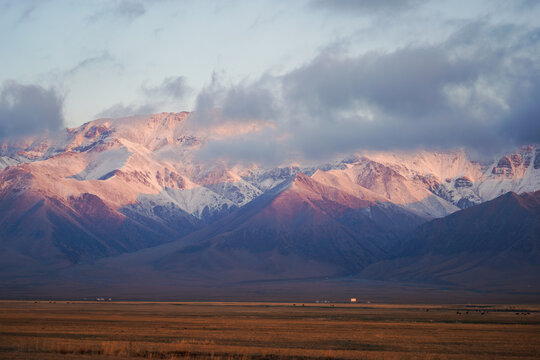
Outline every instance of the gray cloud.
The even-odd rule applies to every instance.
[[[95,115],[95,118],[119,118],[137,115],[142,115],[155,113],[159,111],[156,105],[148,104],[136,105],[138,104],[129,104],[117,103],[103,110],[99,113]]]
[[[241,136],[225,138],[211,141],[201,148],[197,155],[200,160],[214,162],[216,159],[233,164],[236,163],[250,164],[255,163],[261,163],[271,165],[279,165],[282,161],[290,156],[287,152],[287,148],[278,146],[278,142],[276,139],[279,134],[270,128],[264,131],[246,136]]]
[[[474,32],[469,29],[467,38],[463,32],[447,42],[428,46],[399,49],[391,53],[369,54],[354,58],[337,57],[324,60],[322,67],[320,58],[284,77],[286,94],[307,109],[305,113],[319,122],[316,130],[310,129],[313,139],[319,135],[321,143],[328,136],[329,152],[336,146],[336,151],[359,148],[451,147],[466,146],[487,151],[503,146],[529,141],[538,142],[540,138],[528,129],[536,122],[529,119],[535,110],[533,99],[540,79],[529,76],[538,73],[540,51],[538,45],[533,45],[538,30],[526,31],[514,27],[477,25]],[[302,151],[308,156],[317,150],[311,145],[315,142],[302,142]],[[313,109],[324,115],[325,120],[316,119]],[[527,115],[517,116],[525,111]]]
[[[322,10],[327,10],[345,13],[348,14],[355,14],[362,13],[366,14],[381,13],[392,13],[411,10],[426,2],[426,0],[313,0],[309,3],[312,8]]]
[[[145,14],[146,10],[145,4],[139,0],[118,0],[110,2],[105,6],[94,13],[87,19],[91,22],[98,21],[106,17],[111,17],[116,19],[121,18],[131,21]]]
[[[540,1],[536,0],[516,0],[511,2],[512,5],[519,10],[525,11],[529,11],[532,9],[540,7]]]
[[[266,153],[269,162],[275,162],[277,157],[285,161],[300,159],[325,159],[359,150],[375,149],[448,148],[465,146],[484,153],[496,151],[525,143],[536,143],[540,142],[540,66],[540,28],[529,29],[505,25],[491,26],[481,22],[467,25],[439,44],[409,46],[390,52],[373,52],[351,57],[346,51],[326,50],[310,62],[281,76],[272,78],[273,85],[266,78],[247,84],[217,87],[219,91],[203,91],[199,96],[196,111],[205,111],[211,121],[228,122],[239,113],[225,109],[245,109],[247,122],[273,123],[272,130],[265,130],[261,133],[244,134],[210,143],[202,150],[203,157],[229,157],[238,161],[261,161]],[[217,107],[223,108],[217,117],[211,111]],[[279,86],[277,91],[272,91],[276,82]]]
[[[185,77],[181,76],[176,77],[168,77],[164,79],[160,85],[151,87],[145,86],[143,85],[142,89],[145,94],[150,97],[163,97],[174,98],[179,99],[184,97],[192,90],[187,84]]]
[[[219,125],[228,122],[238,122],[267,121],[274,120],[278,115],[279,111],[275,96],[270,90],[271,82],[269,77],[264,77],[256,82],[252,83],[242,83],[229,86],[225,86],[220,79],[218,75],[214,74],[211,84],[198,93],[196,104],[192,119],[192,125],[197,126]]]
[[[16,22],[17,23],[21,23],[26,21],[29,20],[36,9],[37,8],[37,4],[33,3],[30,3],[25,7]]]
[[[90,67],[104,63],[108,62],[112,62],[115,60],[107,50],[99,55],[93,56],[88,57],[82,60],[70,69],[66,71],[65,75],[73,75],[78,73]]]
[[[510,107],[514,110],[507,113],[503,120],[501,128],[509,139],[511,139],[516,143],[540,143],[540,137],[540,67],[537,65],[534,73],[530,74],[523,79],[518,86],[514,86],[509,99]]]
[[[114,13],[131,19],[144,15],[146,11],[144,4],[140,1],[134,0],[122,0],[114,9]]]
[[[273,96],[269,90],[255,86],[235,86],[228,90],[225,95],[223,102],[223,116],[236,119],[271,119],[275,118],[277,111]]]
[[[446,85],[473,81],[478,75],[477,70],[479,66],[475,59],[460,59],[452,60],[444,47],[411,47],[398,50],[392,53],[371,53],[355,58],[349,58],[323,53],[309,64],[286,75],[284,81],[286,95],[300,105],[305,106],[308,111],[320,113],[340,109],[345,110],[357,106],[359,101],[373,104],[390,113],[416,115],[426,114],[443,106],[444,98],[442,91]]]
[[[53,88],[47,89],[37,85],[25,85],[12,81],[5,81],[0,90],[0,139],[4,139],[19,136],[37,134],[47,131],[55,131],[64,127],[63,108],[63,99]]]

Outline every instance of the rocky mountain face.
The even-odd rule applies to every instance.
[[[268,278],[357,273],[369,265],[389,257],[402,237],[418,225],[494,199],[511,191],[520,194],[540,189],[540,148],[534,145],[524,146],[517,151],[489,161],[473,161],[465,151],[364,152],[330,163],[309,166],[289,165],[273,168],[250,166],[227,166],[223,163],[203,161],[198,157],[198,150],[210,140],[204,130],[188,126],[190,114],[183,112],[114,119],[99,119],[53,135],[6,141],[0,145],[0,268],[7,277],[63,268],[173,242],[178,244],[176,252],[155,260],[156,267],[173,271],[188,271],[204,263],[207,269],[235,269],[251,276]]]

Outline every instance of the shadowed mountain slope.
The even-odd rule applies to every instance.
[[[196,239],[194,243],[157,261],[157,268],[164,271],[192,273],[196,272],[211,277],[223,276],[246,280],[255,278],[310,277],[332,276],[356,273],[366,266],[387,256],[389,250],[398,239],[399,235],[426,220],[396,205],[378,202],[379,197],[366,190],[362,199],[322,184],[299,172],[290,185],[271,198],[248,205],[246,211],[241,210],[216,223],[207,229],[187,237]]]
[[[374,265],[365,270],[361,275],[366,277],[455,284],[463,286],[486,288],[512,288],[525,290],[540,289],[540,280],[538,276],[540,272],[540,190],[532,193],[517,194],[510,192],[490,201],[455,213],[443,218],[433,220],[420,226],[402,241],[399,251],[394,254],[392,259]]]
[[[56,196],[27,188],[33,181],[31,174],[22,175],[28,181],[20,181],[20,169],[12,168],[0,173],[0,182],[5,185],[15,178],[19,186],[5,188],[0,193],[0,266],[3,278],[41,272],[66,267],[83,261],[88,262],[100,258],[137,250],[171,241],[178,237],[178,230],[150,218],[136,219],[128,217],[108,205],[98,196],[87,193],[60,198]],[[178,221],[184,220],[183,228],[195,229],[195,225],[178,216]]]

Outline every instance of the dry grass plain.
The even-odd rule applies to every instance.
[[[0,359],[121,359],[144,358],[171,359],[454,359],[500,359],[540,359],[540,306],[496,305],[491,306],[441,305],[313,304],[255,303],[164,303],[132,302],[0,301]]]

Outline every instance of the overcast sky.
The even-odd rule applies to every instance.
[[[259,124],[257,132],[214,142],[203,151],[208,156],[226,154],[254,161],[280,159],[284,156],[315,157],[344,153],[361,148],[371,149],[468,146],[485,149],[540,140],[540,1],[523,0],[449,1],[401,0],[209,1],[135,0],[79,1],[67,0],[0,0],[0,138],[66,126],[74,126],[99,117],[114,117],[165,111],[197,111],[197,126],[209,127],[228,122]]]

